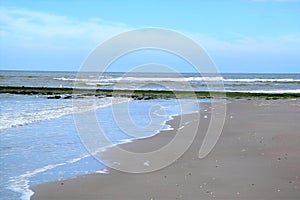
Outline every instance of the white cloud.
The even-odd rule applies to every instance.
[[[205,47],[209,50],[213,51],[224,52],[236,52],[241,53],[243,52],[248,53],[252,52],[263,53],[261,52],[270,53],[274,53],[278,52],[282,53],[295,51],[300,52],[300,33],[295,33],[273,36],[261,36],[251,37],[235,33],[231,33],[234,35],[234,39],[227,40],[215,38],[205,35],[196,33],[186,32],[190,37],[199,42]]]
[[[131,27],[125,24],[111,22],[93,18],[86,21],[81,21],[68,18],[68,17],[39,12],[20,9],[16,9],[0,8],[0,15],[1,38],[7,40],[12,40],[20,44],[27,45],[29,44],[34,45],[41,45],[41,43],[45,45],[66,45],[66,43],[71,44],[82,44],[84,43],[97,45],[101,41],[116,34],[130,29]]]
[[[13,44],[16,43],[19,45],[28,46],[36,46],[65,47],[79,45],[79,44],[90,48],[94,47],[102,41],[124,31],[135,28],[125,24],[107,21],[97,18],[93,18],[85,21],[81,21],[62,16],[45,13],[41,12],[18,9],[0,8],[1,43]],[[182,31],[185,34],[191,37],[209,50],[218,51],[235,51],[239,52],[262,51],[270,51],[299,49],[300,43],[300,33],[293,33],[284,35],[268,37],[264,36],[258,37],[252,37],[241,35],[238,33],[231,33],[234,39],[227,40],[215,38],[210,36],[194,32]]]

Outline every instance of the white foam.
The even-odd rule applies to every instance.
[[[300,83],[300,79],[284,78],[275,79],[277,78],[270,79],[256,78],[246,78],[228,79],[221,77],[189,77],[191,78],[186,78],[186,80],[195,81],[208,81],[206,82],[212,81],[216,81],[233,82],[276,82],[281,83],[279,82],[286,83]]]
[[[103,78],[98,80],[96,79],[87,79],[81,78],[83,79],[75,78],[66,78],[62,77],[58,78],[54,78],[55,80],[68,81],[73,81],[91,83],[97,83],[101,84],[101,82],[109,82],[128,81],[139,81],[160,82],[173,82],[194,81],[198,81],[213,82],[217,81],[234,82],[269,82],[296,83],[294,82],[299,83],[300,79],[286,78],[266,78],[268,79],[260,78],[238,78],[234,79],[234,78],[227,79],[220,76],[211,76],[207,77],[129,77],[107,78]]]
[[[191,77],[184,79],[187,81],[203,81],[208,82],[212,81],[213,82],[218,81],[222,81],[224,80],[223,77],[218,77],[218,76],[216,77]]]
[[[290,83],[288,82],[292,83],[296,83],[295,82],[299,83],[300,81],[300,79],[285,78],[277,79],[273,78],[275,79],[266,79],[255,78],[251,79],[223,79],[223,81],[234,82],[275,82]]]
[[[98,82],[98,80],[93,78],[88,79],[84,79],[72,78],[58,77],[60,78],[53,78],[54,80],[67,81],[72,81],[87,82]]]
[[[97,102],[94,103],[97,105],[86,105],[86,103],[85,99],[81,99],[80,105],[76,106],[67,106],[63,108],[56,109],[42,110],[35,112],[24,112],[4,113],[0,113],[0,130],[2,130],[18,126],[20,126],[37,122],[54,119],[59,118],[66,115],[73,114],[90,111],[109,106],[113,104],[121,103],[129,101],[131,99],[125,98],[116,98],[112,99],[112,97],[107,97],[109,98],[103,98]],[[76,100],[77,104],[79,100]]]
[[[27,171],[26,173],[19,176],[13,177],[10,178],[10,184],[8,187],[8,189],[22,194],[21,199],[24,200],[30,200],[30,198],[34,193],[30,188],[29,181],[30,183],[30,178],[36,175],[63,165],[67,164],[68,162],[64,163],[63,163],[52,165],[48,165],[41,168],[36,169],[32,171]],[[77,163],[79,161],[78,159]]]
[[[230,90],[225,92],[234,92],[249,93],[259,93],[274,94],[285,94],[283,93],[295,94],[300,93],[300,89],[296,89],[292,90]]]
[[[99,170],[94,173],[103,174],[108,174],[109,173],[107,169],[103,169],[105,170]]]
[[[112,78],[98,79],[94,77],[92,78],[69,78],[61,77],[57,77],[52,79],[55,79],[53,80],[68,81],[78,82],[93,83],[98,83],[100,81],[106,82],[108,81],[112,82],[116,82],[122,79],[122,77],[114,78]]]
[[[36,169],[32,171],[28,171],[21,175],[13,177],[10,177],[10,185],[6,188],[8,189],[16,192],[22,194],[21,199],[24,200],[30,200],[30,198],[34,193],[30,188],[30,178],[31,178],[39,174],[49,170],[68,164],[72,164],[80,161],[81,160],[91,156],[91,155],[95,155],[100,152],[103,152],[105,149],[111,147],[109,146],[100,148],[95,152],[91,154],[87,154],[80,157],[69,160],[65,162],[51,165],[47,165],[43,167]],[[97,171],[95,172],[97,173],[108,173],[106,169]]]
[[[86,85],[91,86],[106,86],[113,85],[113,83],[108,83],[99,82],[95,83],[85,83]]]
[[[129,81],[152,82],[178,82],[195,81],[221,81],[224,79],[221,77],[121,77],[123,78],[119,78],[117,81],[125,81],[123,82]],[[106,79],[109,81],[111,80],[115,81],[117,80],[115,79]]]

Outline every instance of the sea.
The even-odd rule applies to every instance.
[[[84,107],[88,97],[81,97],[76,99],[76,107],[73,103],[74,98],[67,98],[53,99],[46,95],[22,95],[2,93],[0,97],[0,164],[1,168],[0,185],[0,199],[9,200],[29,200],[33,193],[30,187],[38,184],[65,179],[82,175],[94,173],[109,173],[109,168],[93,157],[86,149],[81,141],[74,122],[74,114],[88,112]],[[0,86],[48,87],[61,88],[72,88],[76,85],[83,88],[94,89],[121,89],[134,90],[138,89],[149,90],[180,90],[209,91],[213,88],[220,89],[220,87],[207,87],[222,83],[222,89],[227,92],[276,93],[300,93],[300,74],[270,74],[238,73],[232,74],[228,73],[216,75],[204,75],[193,73],[174,74],[160,73],[136,73],[132,74],[111,72],[99,73],[86,72],[79,77],[77,72],[14,71],[0,71]],[[94,101],[93,111],[96,115],[99,126],[109,134],[109,138],[114,145],[130,142],[141,137],[150,137],[162,131],[172,129],[165,123],[174,116],[199,111],[202,102],[212,101],[208,99],[194,99],[189,105],[187,109],[181,109],[181,102],[176,99],[161,99],[139,100],[122,97],[96,97]],[[113,108],[116,104],[120,105],[124,104],[128,107],[131,119],[136,126],[145,127],[158,118],[158,126],[151,126],[142,134],[138,137],[125,133],[115,122]],[[100,148],[107,149],[111,147],[106,144],[99,144]]]

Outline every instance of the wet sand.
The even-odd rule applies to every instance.
[[[35,193],[31,199],[46,200],[138,200],[144,199],[151,200],[167,200],[182,199],[186,200],[211,199],[245,199],[249,200],[268,199],[300,199],[300,99],[291,99],[271,100],[254,99],[250,100],[233,100],[227,104],[227,112],[226,119],[222,134],[215,147],[211,153],[203,159],[198,159],[198,153],[209,123],[211,110],[207,108],[200,112],[201,121],[194,121],[196,113],[188,115],[176,117],[168,123],[175,129],[170,131],[164,131],[154,137],[139,140],[119,146],[125,149],[135,152],[147,152],[161,147],[173,138],[178,128],[179,121],[190,122],[181,131],[191,132],[199,124],[198,133],[190,148],[174,163],[163,169],[154,172],[143,174],[131,174],[109,169],[109,174],[92,174],[66,180],[37,185],[32,188]],[[114,150],[108,150],[103,154],[103,158],[111,158],[114,154]]]

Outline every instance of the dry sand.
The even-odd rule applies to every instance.
[[[108,174],[92,174],[66,180],[43,184],[33,187],[35,193],[32,199],[45,200],[149,200],[169,200],[182,199],[187,200],[210,199],[245,199],[249,200],[268,199],[279,199],[283,200],[294,199],[300,199],[300,99],[278,100],[232,100],[227,106],[227,114],[224,128],[221,136],[217,144],[211,153],[203,159],[198,159],[198,154],[210,117],[210,110],[200,112],[201,118],[200,122],[193,121],[195,114],[183,116],[182,120],[193,122],[186,126],[183,131],[190,131],[197,122],[201,125],[197,136],[190,148],[173,164],[161,170],[145,174],[129,174],[110,169]],[[146,152],[164,145],[175,135],[180,116],[169,122],[176,130],[170,131],[164,131],[154,137],[135,141],[120,146],[125,149],[137,152]],[[109,150],[103,154],[103,158],[113,156],[114,152]]]

